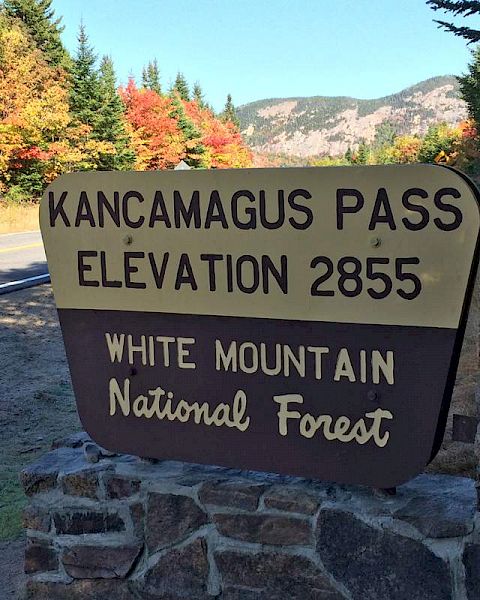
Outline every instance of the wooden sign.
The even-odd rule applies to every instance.
[[[41,227],[80,417],[86,430],[98,443],[112,450],[143,456],[213,464],[390,488],[418,474],[437,452],[443,435],[478,259],[479,212],[476,188],[463,175],[441,166],[400,166],[231,170],[131,173],[79,173],[61,177],[47,189],[41,205]]]

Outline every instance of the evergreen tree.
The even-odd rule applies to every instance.
[[[188,84],[186,79],[182,73],[178,72],[174,83],[171,92],[176,92],[179,96],[181,100],[188,101],[190,100],[190,93]]]
[[[221,114],[221,120],[225,122],[230,122],[234,124],[238,129],[240,126],[240,122],[236,113],[235,107],[234,107],[231,94],[228,94],[226,103],[223,111]]]
[[[149,62],[147,66],[143,68],[142,73],[142,87],[154,91],[161,96],[161,88],[159,71],[157,59],[153,59],[155,60]]]
[[[195,82],[193,89],[193,98],[197,103],[200,108],[206,108],[206,104],[204,98],[203,92],[199,82]]]
[[[378,149],[387,146],[391,146],[397,136],[397,130],[395,126],[392,122],[384,121],[376,127],[375,135],[373,143],[373,148]]]
[[[478,131],[480,128],[480,44],[472,52],[472,61],[469,65],[467,74],[457,78],[458,79],[462,96],[467,104],[470,117],[473,119]]]
[[[130,139],[126,131],[124,116],[125,108],[116,88],[116,78],[112,59],[105,55],[101,62],[99,84],[101,103],[97,116],[93,136],[100,141],[111,142],[115,147],[115,154],[101,154],[98,166],[98,170],[127,170],[132,168],[135,160],[135,155],[130,146]]]
[[[186,154],[185,162],[193,168],[203,166],[203,156],[205,152],[205,148],[201,141],[201,133],[196,129],[195,125],[187,115],[180,96],[177,91],[172,94],[172,109],[169,116],[177,121],[177,125],[181,132],[185,142]]]
[[[427,0],[427,4],[435,11],[441,10],[454,16],[460,16],[467,17],[480,14],[480,2],[477,0]],[[469,27],[461,26],[457,26],[452,23],[440,20],[434,21],[444,29],[468,40],[468,43],[480,42],[480,31]]]
[[[353,154],[350,146],[349,148],[348,146],[347,150],[344,155],[344,158],[350,165],[353,161]]]
[[[359,146],[356,154],[356,158],[355,162],[356,164],[365,165],[367,164],[370,156],[370,150],[367,144],[363,141],[362,141]]]
[[[5,12],[8,16],[20,19],[24,23],[39,49],[44,53],[47,63],[53,66],[60,66],[68,68],[70,60],[68,54],[62,43],[60,35],[64,28],[61,24],[62,18],[55,18],[55,11],[51,8],[52,0],[4,0],[3,4]]]
[[[142,69],[142,88],[147,89],[148,89],[148,80],[147,67],[144,66]]]
[[[83,23],[80,23],[78,38],[78,47],[76,55],[73,60],[71,71],[71,79],[70,102],[71,111],[77,121],[88,125],[95,129],[98,116],[98,112],[101,106],[99,75],[96,69],[96,57],[88,42],[88,37]]]
[[[147,67],[148,87],[150,89],[161,95],[161,90],[160,77],[157,59],[155,59],[149,63]]]

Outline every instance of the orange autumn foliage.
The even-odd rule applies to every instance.
[[[170,96],[162,96],[150,89],[138,88],[131,77],[127,86],[118,90],[126,107],[125,115],[131,129],[132,141],[137,158],[135,168],[139,170],[151,170],[171,168],[187,157],[191,155],[191,141],[184,138],[178,122],[172,115],[174,107]],[[186,115],[201,134],[197,141],[204,146],[204,153],[199,157],[202,168],[236,168],[252,166],[252,154],[245,145],[238,131],[231,122],[223,123],[208,109],[199,107],[198,102],[178,100],[182,103]]]
[[[134,80],[130,78],[127,86],[118,90],[126,108],[125,115],[131,129],[132,144],[136,155],[135,169],[140,170],[153,170],[171,168],[180,162],[185,156],[181,134],[174,119],[169,116],[172,107],[170,98],[158,94],[152,90],[136,87]]]
[[[196,101],[190,101],[184,103],[186,114],[193,122],[196,127],[202,132],[202,136],[201,140],[206,149],[204,159],[204,166],[207,168],[242,168],[251,167],[253,163],[253,155],[250,149],[245,145],[241,136],[234,124],[230,122],[223,122],[214,116],[212,112],[208,109],[199,107]]]

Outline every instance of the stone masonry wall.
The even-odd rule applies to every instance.
[[[23,517],[27,535],[25,568],[28,575],[27,598],[38,600],[194,600],[218,598],[224,600],[478,600],[480,596],[480,524],[474,480],[444,475],[422,475],[398,489],[395,497],[364,488],[333,485],[309,480],[167,461],[155,463],[124,455],[116,456],[93,445],[83,433],[69,438],[22,472],[21,479],[29,501]]]

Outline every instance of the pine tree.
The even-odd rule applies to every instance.
[[[84,25],[81,22],[78,37],[78,47],[76,55],[73,60],[71,71],[71,80],[70,103],[71,110],[76,120],[87,125],[95,129],[99,111],[101,106],[99,76],[96,67],[96,56],[93,51],[92,47],[89,46],[88,39]]]
[[[146,67],[142,68],[142,87],[145,89],[149,89],[155,92],[160,95],[162,94],[160,81],[160,77],[157,59],[153,59],[155,60],[149,62]]]
[[[148,79],[147,67],[144,66],[142,69],[142,88],[147,89],[149,84]]]
[[[472,61],[468,67],[468,71],[465,75],[458,77],[461,93],[463,98],[467,103],[469,115],[474,121],[478,131],[480,128],[480,46],[477,46],[472,52]]]
[[[155,59],[149,63],[147,67],[147,72],[149,85],[149,89],[161,95],[161,90],[160,77],[157,59]]]
[[[101,103],[95,124],[93,135],[97,140],[112,143],[115,148],[115,154],[100,154],[98,170],[127,170],[132,168],[135,161],[135,155],[130,146],[130,139],[126,131],[124,115],[125,108],[116,88],[116,78],[112,58],[105,56],[101,60],[99,84]]]
[[[349,148],[348,146],[347,150],[344,155],[345,160],[350,164],[353,162],[353,154],[350,146]]]
[[[233,104],[231,94],[228,94],[226,103],[223,111],[221,114],[221,120],[225,122],[230,122],[234,124],[236,128],[240,128],[240,122],[238,117],[236,113],[236,110]]]
[[[177,121],[177,126],[181,132],[185,142],[186,154],[185,162],[192,167],[199,167],[203,164],[202,159],[205,152],[205,147],[201,141],[201,134],[195,126],[191,119],[187,115],[180,96],[178,92],[172,93],[172,109],[169,115]]]
[[[368,162],[370,155],[370,149],[367,144],[363,141],[359,144],[359,146],[356,155],[355,163],[357,164],[364,165],[368,164]]]
[[[480,14],[480,2],[477,0],[427,0],[427,4],[435,11],[442,11],[450,13],[454,16],[460,16],[467,17]],[[457,26],[452,23],[440,20],[434,20],[442,28],[468,40],[468,43],[475,43],[480,41],[480,31],[469,27]]]
[[[61,23],[62,18],[55,18],[55,11],[51,8],[52,0],[4,0],[3,5],[5,11],[8,16],[20,19],[25,25],[28,31],[33,38],[38,48],[44,53],[47,63],[53,66],[61,66],[65,68],[69,66],[70,59],[68,54],[62,43],[60,35],[65,28]]]
[[[171,90],[171,93],[176,92],[182,100],[186,101],[190,101],[190,93],[188,84],[186,79],[182,73],[178,71],[175,81]]]
[[[197,103],[199,107],[203,109],[206,108],[206,104],[204,98],[203,92],[199,82],[195,82],[193,89],[193,98]]]
[[[387,121],[382,121],[376,128],[375,134],[372,146],[373,146],[373,149],[378,149],[387,146],[391,146],[397,136],[397,129],[395,125],[391,122]]]

